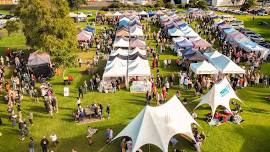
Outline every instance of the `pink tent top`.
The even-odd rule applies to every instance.
[[[207,42],[207,41],[203,39],[198,39],[200,40],[192,41],[193,45],[194,43],[194,48],[206,48],[211,47],[211,44]]]
[[[132,48],[136,48],[136,47],[141,49],[145,49],[146,48],[146,44],[145,41],[141,40],[137,38],[135,39],[130,40],[130,47]]]
[[[77,40],[80,41],[90,41],[92,38],[92,33],[90,32],[88,32],[84,30],[82,30],[77,36]]]
[[[123,29],[120,30],[119,29],[116,33],[116,36],[119,37],[125,36],[129,36],[129,32],[127,30]]]

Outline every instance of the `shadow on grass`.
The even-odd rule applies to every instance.
[[[245,140],[240,151],[241,152],[253,152],[251,151],[264,152],[269,151],[270,147],[270,144],[268,144],[270,139],[270,127],[268,126],[264,126],[250,125],[248,126],[243,127],[245,128],[235,130],[235,133],[237,133],[241,135]]]

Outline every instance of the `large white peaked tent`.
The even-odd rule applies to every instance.
[[[114,139],[125,136],[131,137],[133,143],[133,147],[132,152],[134,152],[142,146],[146,144],[152,144],[157,146],[164,152],[168,152],[168,145],[170,140],[174,135],[179,134],[183,134],[189,137],[194,140],[191,125],[192,123],[197,124],[195,120],[191,116],[175,95],[168,102],[163,105],[156,107],[147,106],[125,127]]]
[[[200,102],[195,108],[195,109],[204,104],[209,104],[212,110],[212,116],[214,116],[215,111],[218,106],[222,106],[229,110],[230,112],[230,109],[229,104],[231,99],[236,99],[240,101],[240,100],[234,91],[230,84],[226,78],[225,78],[218,83],[214,84],[214,85],[207,94],[201,97],[201,101]]]
[[[128,63],[128,76],[146,76],[150,77],[151,75],[150,68],[148,60],[142,59],[142,58],[138,56],[135,60],[129,60]]]
[[[218,74],[219,71],[211,64],[209,62],[205,61],[197,63],[191,63],[190,66],[191,70],[196,74]]]
[[[108,61],[105,68],[103,76],[103,78],[116,77],[125,77],[127,73],[127,60],[123,60],[117,57],[112,61]]]
[[[118,39],[117,37],[114,41],[113,47],[121,47],[128,48],[129,46],[129,39],[128,38],[120,37]]]

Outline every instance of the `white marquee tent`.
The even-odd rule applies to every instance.
[[[190,66],[191,70],[196,74],[218,74],[219,71],[211,64],[209,62],[205,61],[197,63],[191,63]]]
[[[197,124],[195,120],[191,116],[175,95],[166,103],[158,107],[147,106],[124,128],[114,139],[125,136],[131,137],[133,143],[133,147],[132,152],[136,152],[140,147],[146,144],[151,144],[155,145],[160,148],[164,152],[168,152],[168,145],[170,140],[174,135],[179,134],[183,134],[194,140],[192,131],[191,124]]]
[[[120,55],[124,56],[128,56],[128,50],[126,49],[119,48],[116,50],[112,50],[110,54],[110,56],[115,56],[119,54]]]
[[[214,116],[215,111],[218,106],[222,106],[231,111],[229,105],[231,99],[236,99],[240,101],[230,84],[226,78],[225,78],[218,83],[214,84],[214,85],[209,91],[207,94],[201,97],[201,101],[200,102],[195,108],[196,109],[200,106],[204,104],[209,104],[212,110],[212,116]]]
[[[136,26],[132,26],[130,29],[130,36],[142,36],[140,37],[144,36],[143,31],[141,27],[134,25]]]
[[[147,54],[146,50],[138,48],[137,46],[136,48],[129,51],[129,54],[132,55],[138,52],[142,55],[147,55]]]
[[[138,57],[134,60],[129,60],[128,63],[128,76],[148,76],[150,77],[151,75],[150,68],[148,60],[145,60],[140,57]]]
[[[117,12],[114,13],[113,16],[122,16],[122,14],[121,13],[117,11]]]
[[[127,73],[127,60],[123,60],[117,57],[112,61],[108,61],[106,65],[106,67],[104,71],[103,78],[118,77],[125,77]]]
[[[140,14],[138,15],[143,16],[148,16],[148,13],[144,11],[142,11],[138,13]]]
[[[210,60],[212,58],[218,57],[222,55],[222,54],[217,51],[213,51],[215,52],[205,52],[204,55]]]
[[[119,47],[128,48],[129,46],[129,39],[128,38],[120,37],[118,39],[117,37],[114,41],[113,47],[116,48],[114,47]]]
[[[177,37],[184,36],[183,32],[180,30],[176,28],[170,28],[172,29],[168,29],[168,34],[173,37]]]

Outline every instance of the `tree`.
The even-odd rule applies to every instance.
[[[81,3],[82,4],[86,4],[86,0],[67,0],[68,3],[70,8],[72,9],[76,9],[80,8]]]
[[[6,26],[5,27],[8,33],[8,35],[9,37],[11,33],[16,32],[20,30],[21,26],[20,22],[15,20],[10,20],[6,22]]]
[[[241,6],[240,10],[242,11],[246,11],[247,10],[253,6],[257,5],[256,4],[256,0],[245,0],[244,4]]]
[[[206,1],[204,0],[191,0],[189,4],[190,6],[196,8],[207,9],[208,7],[208,5]]]
[[[71,60],[75,57],[74,53],[77,49],[77,42],[76,37],[77,33],[76,26],[72,19],[68,16],[69,10],[68,3],[63,0],[21,0],[17,8],[16,15],[19,16],[24,26],[23,31],[26,38],[26,43],[33,48],[43,51],[48,51],[52,53],[55,57],[57,62],[64,65],[69,66],[76,61]]]
[[[155,7],[163,7],[165,5],[163,0],[157,0],[156,5],[155,3]]]

